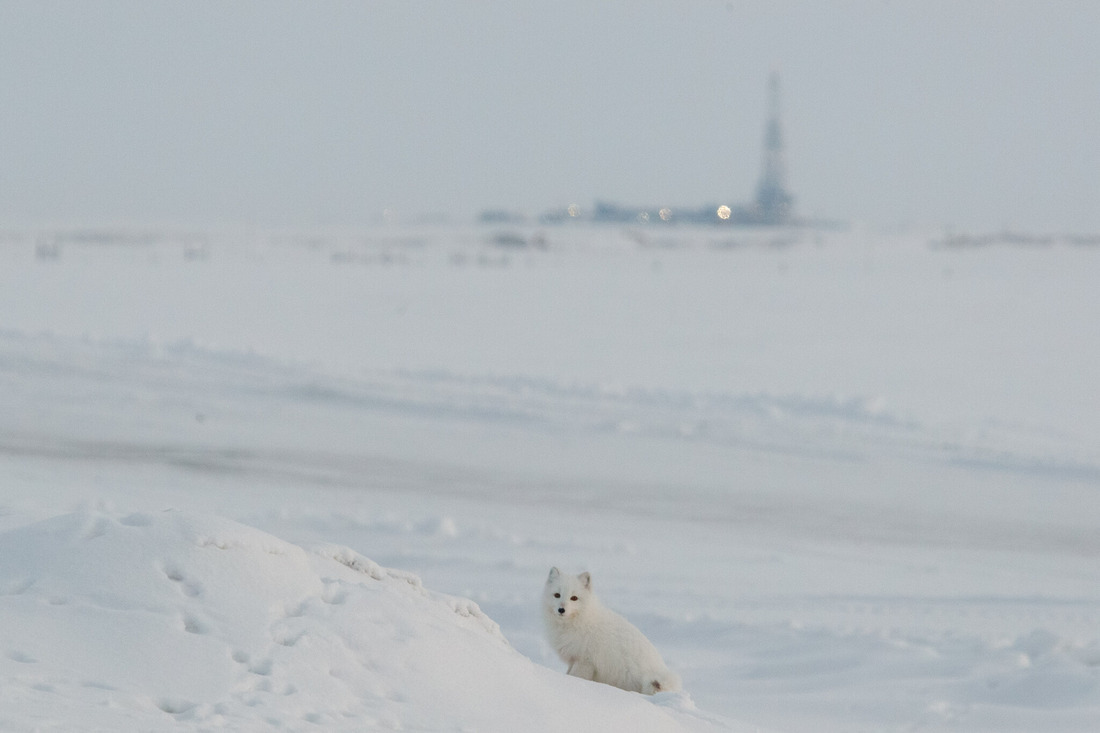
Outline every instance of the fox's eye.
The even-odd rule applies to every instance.
[[[577,601],[578,599],[578,597],[577,596],[573,596],[569,599],[572,601]]]
[[[556,598],[561,598],[560,593],[555,593],[554,596]]]

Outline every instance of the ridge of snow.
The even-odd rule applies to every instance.
[[[574,679],[535,664],[514,650],[494,622],[472,601],[432,592],[414,574],[387,569],[344,546],[322,545],[307,549],[222,517],[173,511],[127,514],[85,509],[0,533],[0,676],[0,729],[71,729],[76,721],[86,730],[203,728],[325,730],[402,729],[459,730],[596,730],[612,725],[639,731],[710,730],[729,727],[698,712],[686,694],[653,699]]]

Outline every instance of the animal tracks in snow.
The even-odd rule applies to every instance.
[[[294,646],[306,635],[306,631],[302,629],[294,630],[288,628],[284,626],[277,626],[272,629],[272,638],[275,643],[285,647],[290,647]]]
[[[183,628],[188,633],[203,635],[211,632],[211,625],[197,615],[191,614],[185,614],[183,618]]]
[[[116,514],[104,509],[68,515],[0,534],[0,610],[6,622],[0,632],[0,667],[9,671],[4,693],[31,699],[45,711],[62,704],[103,712],[108,723],[88,722],[95,729],[119,729],[117,708],[149,730],[177,723],[204,728],[264,729],[275,719],[287,730],[319,724],[334,729],[374,729],[400,723],[409,709],[424,702],[402,687],[402,680],[439,664],[438,645],[459,644],[451,659],[477,648],[493,658],[513,654],[495,624],[472,602],[432,593],[411,573],[386,569],[347,547],[329,545],[310,551],[227,519],[174,512]],[[439,722],[429,715],[419,727],[435,730]],[[411,664],[406,655],[419,648],[421,656]]]
[[[188,713],[196,707],[196,704],[180,698],[174,698],[166,697],[158,700],[157,705],[161,710],[170,715],[177,716]]]
[[[166,577],[172,582],[177,584],[180,592],[189,597],[194,598],[202,595],[203,587],[199,581],[189,578],[177,565],[169,563],[165,565],[162,569]]]

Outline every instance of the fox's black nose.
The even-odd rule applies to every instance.
[[[565,611],[566,610],[562,607],[560,607],[559,606],[558,613],[564,615]]]

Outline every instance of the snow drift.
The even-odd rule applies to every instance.
[[[0,670],[0,728],[7,730],[65,728],[119,730],[227,727],[235,729],[348,730],[387,729],[466,730],[606,730],[663,731],[715,729],[717,724],[701,719],[686,695],[671,695],[655,700],[567,677],[530,661],[512,648],[494,623],[471,601],[429,592],[415,575],[383,568],[346,547],[328,545],[307,549],[227,519],[174,511],[125,515],[86,510],[40,522],[0,534]]]

